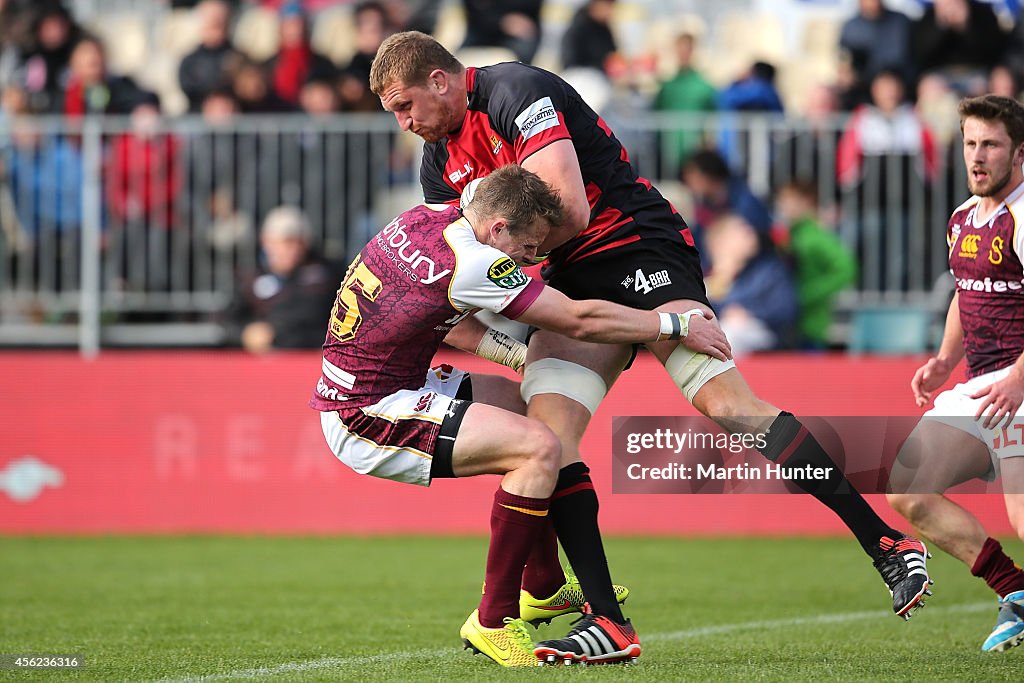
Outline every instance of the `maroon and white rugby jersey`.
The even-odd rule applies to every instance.
[[[474,311],[482,308],[515,319],[534,302],[545,285],[527,277],[507,255],[476,240],[472,227],[457,208],[444,205],[421,205],[399,215],[370,241],[350,265],[331,312],[323,351],[322,372],[309,406],[321,411],[367,406],[398,390],[421,388],[435,352],[450,329]]]
[[[955,210],[948,224],[947,233],[950,269],[955,278],[969,374],[971,378],[1012,365],[1024,350],[1024,232],[1019,227],[1024,214],[1024,183],[1011,193],[992,216],[977,216],[979,197],[973,197]]]
[[[425,144],[420,176],[426,202],[455,203],[468,183],[506,164],[521,163],[532,154],[557,140],[570,139],[574,145],[591,210],[589,225],[581,233],[551,253],[550,266],[556,268],[654,234],[681,233],[681,248],[694,249],[692,235],[679,213],[645,178],[639,177],[631,165],[626,151],[607,125],[565,80],[540,68],[518,63],[505,63],[467,70],[468,109],[461,128],[438,142]]]

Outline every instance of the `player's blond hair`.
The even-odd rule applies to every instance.
[[[517,165],[511,164],[496,169],[481,181],[468,206],[475,214],[485,217],[500,217],[506,219],[508,232],[514,234],[541,221],[552,227],[560,225],[564,222],[564,208],[558,193],[536,174]]]
[[[987,121],[999,121],[1003,123],[1014,149],[1024,143],[1024,106],[1012,98],[989,94],[980,96],[961,100],[958,107],[961,132],[963,132],[964,122],[967,118],[976,118]]]
[[[389,87],[397,83],[407,86],[417,86],[426,84],[429,74],[437,68],[451,74],[461,74],[465,67],[443,46],[431,36],[417,31],[408,31],[395,34],[386,39],[379,48],[371,66],[369,82],[371,90],[379,96]]]

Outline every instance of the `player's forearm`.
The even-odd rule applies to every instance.
[[[449,331],[444,340],[445,343],[460,350],[474,354],[487,328],[474,317],[470,316],[459,323]]]
[[[653,311],[642,311],[599,300],[583,300],[575,303],[573,316],[563,334],[582,341],[601,343],[636,343],[657,341],[661,333],[661,322],[659,314]]]
[[[963,342],[963,332],[960,319],[958,300],[958,294],[955,294],[948,310],[946,320],[943,337],[938,351],[935,357],[952,368],[956,366],[965,354]]]
[[[445,343],[456,348],[476,355],[482,358],[507,366],[518,372],[525,363],[527,347],[524,343],[500,331],[488,327],[473,316],[462,321],[449,332],[445,339]]]

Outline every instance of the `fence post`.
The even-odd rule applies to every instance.
[[[83,163],[81,269],[81,277],[79,299],[79,352],[84,357],[94,357],[99,353],[101,325],[101,271],[102,190],[101,183],[102,137],[103,131],[100,121],[94,117],[87,117],[83,123],[82,138]]]
[[[747,181],[750,188],[758,197],[770,199],[771,191],[770,173],[771,169],[770,130],[769,113],[744,117],[750,127],[749,136]]]

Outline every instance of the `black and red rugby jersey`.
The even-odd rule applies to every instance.
[[[550,265],[554,270],[581,259],[646,237],[674,232],[682,249],[694,249],[693,237],[679,213],[649,182],[634,171],[626,151],[607,125],[562,78],[542,69],[518,63],[503,63],[485,67],[467,69],[468,110],[462,128],[436,143],[425,143],[420,179],[427,203],[456,203],[467,183],[509,163],[522,163],[526,158],[554,141],[572,139],[592,212],[586,229],[550,254]]]

